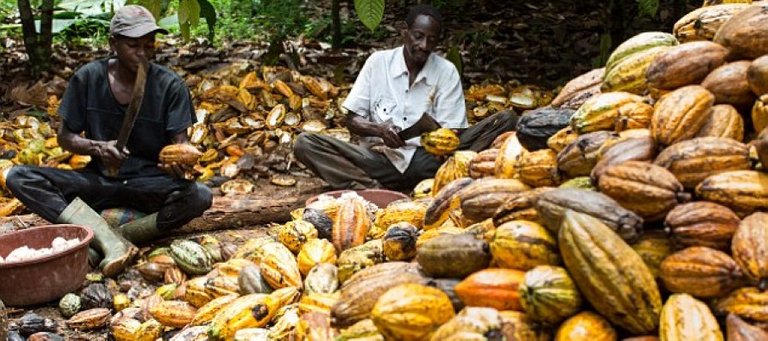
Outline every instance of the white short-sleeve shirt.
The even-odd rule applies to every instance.
[[[413,85],[409,87],[409,75],[401,46],[393,49],[375,52],[367,59],[343,105],[346,109],[375,123],[390,121],[399,128],[404,129],[416,123],[423,113],[428,113],[444,128],[464,128],[468,126],[463,92],[459,75],[454,65],[444,58],[432,53],[416,78]],[[420,142],[418,137],[405,141],[407,146],[396,149],[384,147],[382,139],[377,137],[365,137],[361,142],[368,147],[376,145],[402,174],[407,169]]]

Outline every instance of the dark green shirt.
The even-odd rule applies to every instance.
[[[118,177],[125,178],[166,174],[157,166],[159,152],[165,146],[171,143],[171,138],[196,122],[194,111],[189,91],[183,80],[171,70],[150,62],[144,98],[136,122],[126,146],[131,154],[121,167]],[[111,91],[108,79],[108,59],[102,59],[85,64],[73,75],[64,94],[58,111],[66,127],[76,134],[85,133],[86,138],[101,141],[116,140],[123,121],[127,107],[118,103]],[[96,167],[102,174],[106,174],[105,168],[100,160],[94,160],[88,167]]]

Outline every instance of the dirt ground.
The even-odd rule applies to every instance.
[[[262,200],[266,203],[269,198],[278,198],[291,197],[296,198],[296,205],[302,207],[305,200],[310,197],[326,191],[325,183],[315,177],[303,176],[296,176],[297,182],[295,186],[287,187],[282,187],[271,184],[268,179],[262,179],[255,181],[257,190],[246,198],[241,200]],[[205,231],[181,231],[170,237],[158,240],[148,245],[143,245],[140,251],[144,254],[157,247],[167,245],[175,239],[194,239],[204,234],[210,234],[222,242],[239,244],[248,239],[266,235],[270,224],[260,224],[226,229],[220,229],[216,226],[217,230]],[[58,301],[23,309],[9,309],[9,320],[11,324],[27,312],[32,311],[40,316],[54,320],[58,326],[57,334],[65,337],[66,340],[84,340],[97,341],[108,340],[109,328],[104,328],[86,332],[72,330],[66,327],[65,323],[66,319],[62,317],[57,308]],[[115,285],[123,289],[134,292],[139,296],[144,296],[154,292],[158,285],[150,284],[143,280],[137,270],[132,268],[114,280],[107,280],[108,286]],[[214,194],[220,197],[221,193],[218,188],[214,188]],[[22,220],[31,221],[36,218],[25,216]],[[20,217],[13,217],[6,220],[21,221]],[[37,221],[44,223],[38,216]],[[89,281],[85,281],[84,287]]]

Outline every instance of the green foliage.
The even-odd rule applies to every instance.
[[[454,64],[459,74],[459,75],[463,75],[463,63],[458,46],[451,44],[448,49],[446,54],[446,58]]]
[[[188,40],[190,36],[190,27],[197,26],[201,13],[200,9],[200,5],[197,0],[179,0],[179,6],[177,14],[181,32],[184,39]]]
[[[208,37],[209,41],[213,41],[215,32],[215,27],[217,20],[216,10],[211,3],[207,0],[199,0],[200,6],[200,17],[204,18],[206,21],[208,29]]]
[[[243,39],[252,38],[255,33],[255,29],[248,19],[251,17],[253,6],[252,0],[207,0],[200,0],[200,11],[201,17],[207,22],[207,28],[200,25],[191,28],[191,36],[207,35],[209,41],[214,42],[230,39]],[[172,18],[166,18],[167,25],[163,26],[174,32],[178,32],[179,27],[177,22],[172,20]],[[218,26],[218,30],[213,29]]]
[[[205,3],[201,2],[201,15],[209,25],[213,22],[218,28],[211,40],[216,42],[236,40],[256,40],[271,41],[276,38],[283,39],[288,36],[296,36],[317,27],[310,25],[311,21],[303,15],[303,0],[210,0],[210,10],[215,9],[215,16],[207,15]],[[201,30],[200,26],[196,28],[192,26],[191,35],[199,35]],[[171,27],[172,32],[179,29]]]
[[[384,0],[355,0],[354,3],[357,14],[363,24],[372,31],[379,25],[383,17],[384,9]]]
[[[285,37],[295,35],[302,31],[304,25],[307,19],[303,17],[302,0],[256,0],[254,10],[253,24],[267,31],[266,34],[272,38],[277,37]]]
[[[367,29],[361,29],[359,20],[347,20],[341,22],[341,33],[342,37],[341,42],[341,46],[349,47],[350,46],[354,46],[356,41],[380,41],[387,38],[392,34],[388,31],[383,29],[377,29],[372,31]],[[321,41],[331,41],[330,31],[326,32],[317,32],[322,34],[314,34],[312,36]],[[311,30],[305,33],[310,34]]]
[[[637,0],[638,4],[638,10],[640,14],[649,16],[650,17],[654,17],[658,11],[659,5],[659,0]]]
[[[83,38],[87,40],[100,36],[108,32],[109,27],[110,13],[116,4],[111,0],[63,0],[55,3],[55,8],[52,25],[52,32],[56,39],[65,41],[69,39]],[[40,27],[40,20],[37,16],[35,19],[36,28],[39,33]]]
[[[54,41],[57,43],[68,43],[75,46],[107,46],[109,37],[109,21],[102,19],[89,17],[71,20],[71,23],[66,23],[66,27],[57,26],[57,22],[61,23],[62,20],[54,19]]]
[[[207,23],[209,39],[213,39],[215,31],[216,17],[216,13],[214,7],[206,0],[179,0],[175,1],[167,0],[128,0],[128,4],[137,4],[146,7],[158,19],[159,25],[171,31],[180,33],[185,40],[189,40],[192,32],[198,25],[200,18],[205,18]],[[195,36],[203,33],[195,30]]]
[[[190,29],[196,27],[200,18],[205,18],[207,23],[207,33],[200,30],[195,31],[196,35],[208,34],[209,39],[213,39],[214,30],[216,22],[216,10],[208,0],[177,0],[172,3],[168,0],[114,0],[58,0],[56,4],[52,28],[56,43],[71,43],[75,45],[88,45],[105,46],[108,41],[109,22],[114,11],[127,4],[137,4],[148,8],[159,20],[160,25],[183,35],[185,39],[189,38]],[[0,25],[10,16],[18,16],[16,0],[0,0]],[[15,29],[17,25],[5,25],[4,30]],[[40,23],[39,18],[35,17],[35,24],[39,31]],[[32,0],[32,5],[38,7],[40,0]]]
[[[0,23],[4,23],[8,17],[10,17],[16,10],[16,1],[10,0],[0,0]]]
[[[491,27],[487,27],[482,30],[467,32],[465,36],[460,36],[460,41],[464,41],[468,42],[467,48],[466,48],[469,52],[468,60],[474,60],[482,58],[483,49],[476,47],[487,45],[490,40],[497,34],[496,28]]]
[[[600,67],[604,66],[610,56],[612,49],[612,39],[610,33],[604,33],[600,35],[600,55],[593,60],[593,67]]]
[[[429,3],[439,9],[454,8],[459,8],[463,6],[464,6],[467,1],[465,0],[430,0]]]
[[[20,25],[12,23],[10,19],[15,16],[18,16],[17,11],[17,7],[16,0],[0,0],[0,38],[17,35],[20,31]],[[4,48],[3,44],[0,44],[0,52],[4,52]]]
[[[134,4],[140,5],[148,9],[154,16],[158,21],[161,17],[166,10],[167,10],[168,4],[166,1],[165,6],[163,1],[151,0],[137,0],[135,1],[129,1],[129,3]]]
[[[109,19],[109,13],[124,5],[124,1],[118,0],[62,0],[55,3],[56,8],[60,9],[67,12],[77,13],[80,17],[95,16],[102,16],[107,14],[107,19]]]

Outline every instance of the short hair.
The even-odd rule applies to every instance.
[[[427,4],[420,4],[422,5],[417,5],[410,8],[405,20],[408,28],[412,27],[417,17],[421,15],[425,15],[431,17],[439,24],[441,32],[443,27],[443,17],[437,9],[431,5]]]

